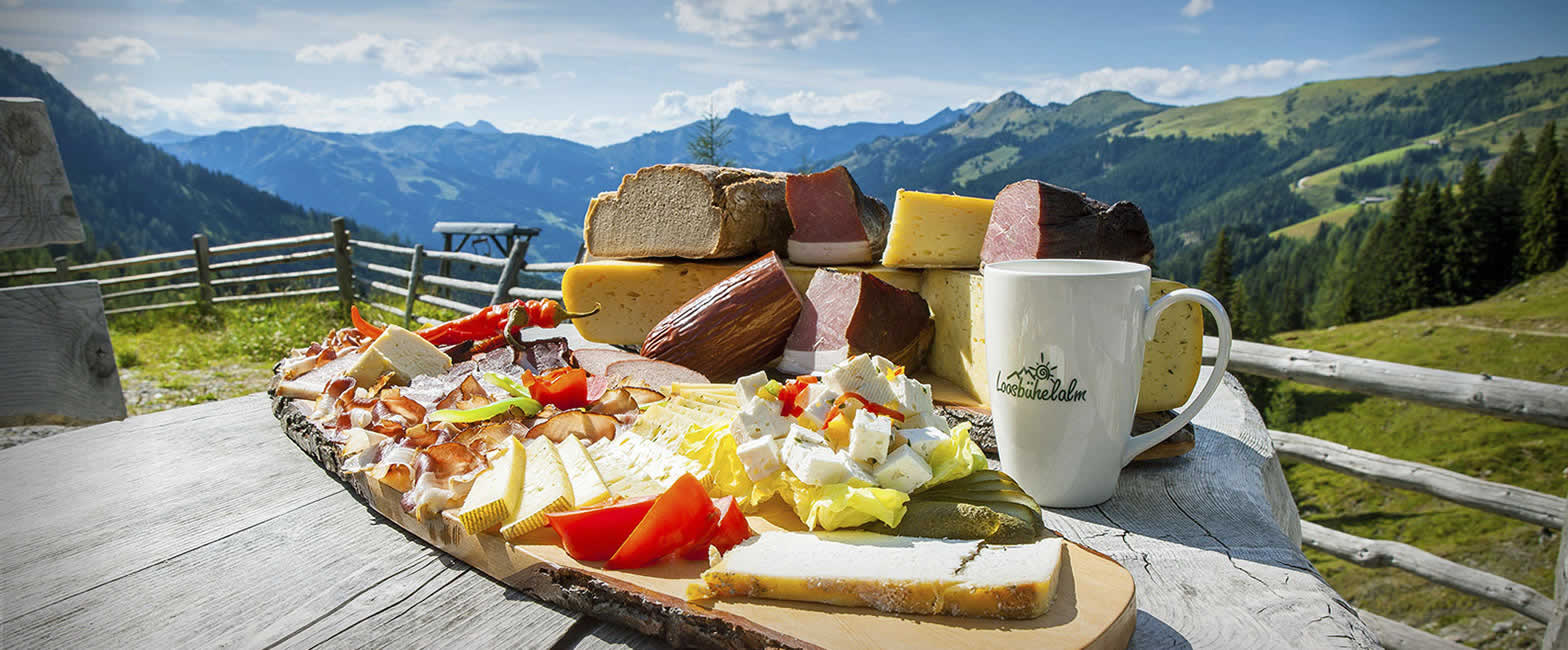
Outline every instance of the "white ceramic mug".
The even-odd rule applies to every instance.
[[[1101,503],[1113,496],[1121,468],[1139,454],[1170,436],[1191,420],[1217,389],[1224,375],[1231,347],[1231,326],[1223,306],[1211,295],[1198,289],[1178,289],[1149,304],[1150,268],[1141,264],[1108,260],[1042,259],[993,263],[983,268],[985,330],[993,423],[1001,467],[1044,507],[1085,507]],[[1219,347],[1213,371],[1191,404],[1174,419],[1151,432],[1130,437],[1139,391],[1145,344],[1153,336],[1160,313],[1179,302],[1195,302],[1212,312],[1218,325]]]

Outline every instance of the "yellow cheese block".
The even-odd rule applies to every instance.
[[[990,199],[901,190],[897,193],[887,245],[881,263],[889,267],[924,268],[975,268],[979,266],[982,246],[995,200]]]
[[[1168,410],[1179,407],[1186,402],[1196,385],[1202,360],[1203,319],[1200,307],[1192,303],[1182,303],[1167,309],[1157,323],[1154,338],[1146,345],[1137,412],[1142,413]],[[1152,279],[1150,290],[1151,301],[1187,285],[1168,280]]]
[[[418,335],[392,324],[376,339],[346,375],[354,378],[359,386],[369,386],[375,383],[382,374],[393,373],[392,384],[408,385],[414,377],[424,375],[439,375],[452,366],[450,358],[433,345]]]
[[[931,350],[927,359],[927,369],[933,374],[954,384],[982,404],[989,404],[989,378],[986,365],[983,277],[977,270],[928,270],[920,292],[932,309],[935,325]],[[1157,324],[1155,337],[1146,345],[1137,412],[1142,413],[1167,410],[1184,404],[1196,384],[1202,353],[1202,317],[1196,305],[1184,304],[1167,309]],[[1155,278],[1151,283],[1151,300],[1186,285]]]
[[[556,449],[567,471],[571,481],[574,508],[581,508],[597,504],[608,499],[611,495],[599,471],[593,462],[580,438],[573,436],[570,436],[556,444]]]
[[[458,514],[458,519],[470,535],[491,529],[515,516],[520,502],[526,466],[526,450],[515,437],[508,437],[509,445],[502,455],[494,460],[490,468],[482,472],[475,480]]]
[[[618,345],[641,345],[649,331],[663,318],[690,299],[749,263],[750,258],[718,262],[682,262],[615,260],[604,260],[571,266],[565,273],[562,282],[563,302],[575,309],[587,309],[598,303],[604,310],[593,316],[572,321],[585,340]],[[919,289],[922,280],[919,272],[876,267],[839,267],[838,271],[864,270],[895,286],[913,291]],[[786,270],[798,291],[805,292],[817,267],[787,265]]]
[[[554,444],[544,437],[530,439],[526,446],[526,465],[520,503],[516,514],[500,528],[501,535],[509,541],[516,541],[526,534],[547,524],[545,514],[569,509],[573,501],[572,484]]]

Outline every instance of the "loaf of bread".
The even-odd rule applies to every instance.
[[[669,164],[647,167],[625,176],[616,192],[602,194],[591,200],[584,224],[587,253],[595,258],[630,258],[671,257],[709,259],[748,256],[771,251],[783,251],[792,229],[786,202],[786,174],[748,169],[686,164]]]

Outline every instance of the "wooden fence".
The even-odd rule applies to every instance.
[[[362,294],[370,305],[404,316],[405,324],[434,322],[413,314],[415,301],[465,313],[514,297],[559,299],[560,291],[516,287],[518,272],[563,272],[571,263],[527,264],[523,258],[525,245],[519,240],[505,259],[460,252],[425,251],[422,245],[409,248],[351,238],[343,218],[334,218],[331,232],[209,247],[206,235],[194,234],[191,249],[99,262],[69,265],[63,257],[55,258],[55,266],[0,273],[0,281],[8,284],[20,280],[69,281],[76,274],[95,274],[137,267],[192,263],[187,266],[96,279],[102,288],[148,285],[103,293],[107,315],[223,303],[336,293],[345,310]],[[423,263],[426,258],[501,269],[495,284],[424,272]],[[331,264],[316,268],[249,275],[217,275],[262,266],[293,265],[332,257]],[[354,258],[355,248],[411,257],[406,270]],[[244,294],[237,289],[273,283],[298,284],[328,277],[335,278],[331,285]],[[420,291],[423,285],[441,289],[482,294],[487,301],[478,305]],[[127,298],[167,294],[187,294],[194,290],[194,297],[120,307],[110,306]],[[387,291],[405,299],[402,309],[368,300],[370,290]],[[305,250],[223,261],[213,259],[290,248]],[[356,270],[407,281],[401,287],[357,275]]]
[[[1475,375],[1236,340],[1232,347],[1229,370],[1238,372],[1559,427],[1568,427],[1568,387],[1485,375]],[[1560,539],[1568,513],[1568,499],[1509,485],[1493,482],[1418,463],[1396,459],[1291,432],[1269,430],[1279,458],[1304,462],[1382,485],[1409,490],[1559,531]],[[1302,520],[1302,544],[1364,567],[1396,567],[1440,585],[1507,607],[1547,626],[1545,648],[1568,650],[1568,630],[1563,622],[1568,608],[1568,540],[1562,541],[1555,569],[1555,600],[1523,584],[1450,561],[1404,543],[1362,538]],[[1388,647],[1462,647],[1441,638],[1363,611],[1363,617]],[[1218,342],[1211,337],[1205,340],[1204,360],[1212,363]]]

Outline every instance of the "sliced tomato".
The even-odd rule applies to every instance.
[[[651,496],[621,501],[610,505],[571,511],[546,514],[549,524],[562,538],[563,546],[570,556],[580,561],[603,561],[609,559],[638,525],[654,505],[656,497]]]
[[[708,560],[708,546],[717,547],[721,554],[727,551],[753,535],[745,516],[731,495],[712,500],[719,513],[719,517],[700,541],[687,546],[679,552],[680,557],[690,560],[703,561]]]
[[[544,404],[551,404],[562,410],[566,410],[583,407],[590,404],[588,397],[588,373],[580,368],[559,368],[537,376],[530,371],[524,371],[522,382],[528,389],[534,399]]]
[[[651,509],[605,564],[607,569],[630,569],[642,567],[691,544],[705,534],[719,517],[719,513],[699,482],[691,474],[685,474],[656,499]]]

